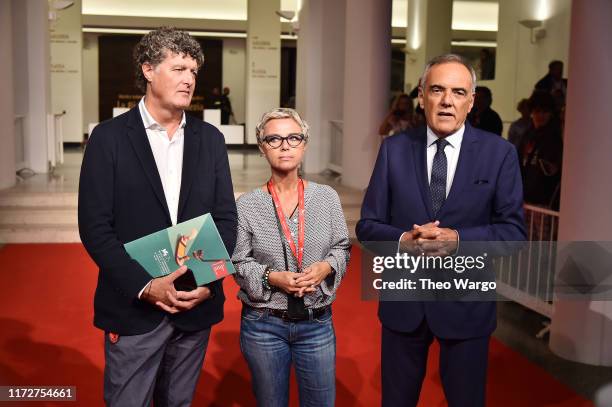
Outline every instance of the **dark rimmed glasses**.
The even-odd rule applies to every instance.
[[[263,137],[263,141],[271,148],[275,149],[280,148],[285,140],[289,146],[293,148],[298,147],[305,140],[305,136],[302,134],[290,134],[284,137],[274,134],[270,134]]]

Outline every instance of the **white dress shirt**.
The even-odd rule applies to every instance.
[[[139,109],[162,183],[164,193],[173,226],[177,224],[178,208],[182,174],[182,168],[184,144],[184,129],[186,122],[184,111],[179,127],[170,140],[166,129],[156,122],[147,110],[144,101],[144,96],[139,103]]]
[[[451,188],[456,169],[462,141],[465,129],[465,125],[462,125],[462,127],[454,133],[446,137],[445,139],[449,144],[446,146],[444,151],[447,159],[447,171],[446,196],[447,198]],[[436,141],[439,137],[427,125],[427,164],[428,182],[431,183],[431,175],[434,157],[436,153],[437,149]]]
[[[166,129],[156,122],[147,110],[144,101],[144,96],[140,101],[138,107],[153,154],[162,184],[165,197],[173,226],[177,224],[178,206],[182,174],[182,168],[184,144],[184,128],[186,123],[186,119],[184,111],[179,126],[170,140]],[[150,281],[138,294],[138,298],[141,298],[143,292],[150,285]]]

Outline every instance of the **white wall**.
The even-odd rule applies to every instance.
[[[0,1],[0,61],[6,61],[0,64],[0,89],[2,89],[2,94],[0,97],[0,123],[3,123],[0,133],[0,142],[2,146],[0,149],[0,190],[15,185],[15,143],[14,120],[13,79],[13,64],[7,61],[12,61],[12,35],[11,12],[11,1]]]
[[[12,26],[13,53],[12,57],[13,65],[14,105],[16,115],[26,115],[28,111],[28,90],[29,86],[27,74],[28,66],[28,60],[27,49],[25,41],[27,37],[27,14],[26,3],[19,0],[13,0],[11,12]]]
[[[15,92],[24,92],[24,98],[18,103],[27,105],[26,117],[24,125],[25,163],[29,168],[39,173],[47,173],[49,168],[49,143],[47,135],[47,118],[51,111],[50,48],[48,21],[48,2],[38,0],[15,1],[11,4],[18,9],[12,21],[15,25],[19,24],[23,28],[22,35],[13,37],[13,46],[22,51],[23,64],[13,73],[20,78],[14,82],[20,86]]]
[[[345,29],[345,65],[343,109],[343,149],[342,162],[343,172],[342,183],[347,186],[360,189],[366,188],[370,179],[379,145],[378,128],[381,120],[386,114],[389,99],[391,40],[391,0],[346,0]]]
[[[222,69],[222,87],[226,86],[230,88],[230,94],[229,96],[237,123],[245,123],[245,86],[246,40],[241,38],[228,38],[223,40]]]
[[[300,31],[297,43],[296,92],[296,109],[303,118],[310,124],[310,138],[304,162],[304,171],[311,173],[316,173],[323,170],[328,161],[329,149],[324,132],[329,126],[323,117],[323,102],[322,91],[324,85],[322,79],[324,63],[322,52],[324,45],[329,46],[333,39],[325,45],[323,34],[324,29],[323,16],[325,12],[326,0],[308,0],[303,3],[299,16],[300,24]],[[337,47],[337,52],[342,53],[344,47]]]
[[[180,27],[186,30],[213,31],[230,32],[245,32],[247,29],[247,20],[221,20],[189,18],[153,17],[122,16],[110,15],[99,15],[83,14],[82,21],[84,26],[101,27],[132,28],[136,27],[144,29],[154,29],[163,26],[171,26]],[[282,31],[287,32],[291,31],[291,23],[287,22],[281,22]],[[398,32],[401,32],[402,28],[398,28]]]
[[[76,0],[74,5],[64,10],[57,10],[57,20],[50,22],[51,56],[51,92],[53,113],[66,112],[62,120],[64,142],[78,142],[82,141],[83,104],[82,81],[82,57],[81,0]]]
[[[26,44],[27,32],[27,11],[26,7],[27,3],[19,0],[12,0],[11,12],[12,32],[12,47],[13,87],[14,115],[20,117],[19,121],[15,121],[15,169],[19,170],[27,166],[26,149],[25,144],[26,116],[28,113],[28,97],[29,93],[28,70],[28,56]]]
[[[405,76],[405,91],[410,92],[418,83],[424,67],[429,60],[435,56],[448,53],[451,46],[451,28],[453,4],[451,0],[409,0],[408,9],[408,16],[409,26],[406,31],[406,47],[410,52],[406,55]]]
[[[325,121],[334,120],[343,120],[343,114],[344,83],[345,57],[344,53],[345,43],[345,4],[347,0],[341,1],[327,2],[323,19],[324,31],[323,35],[324,43],[331,42],[330,46],[324,46],[322,52],[322,58],[323,68],[322,73],[323,117]],[[330,131],[329,124],[326,123],[327,131]]]
[[[281,23],[275,12],[280,8],[280,0],[248,0],[248,11],[246,53],[246,65],[247,69],[246,76],[246,126],[245,130],[247,142],[251,144],[256,144],[255,126],[264,113],[279,106],[280,98],[280,63],[281,59],[280,42]]]
[[[303,3],[300,13],[300,32],[297,47],[296,107],[299,113],[310,124],[310,138],[304,166],[305,171],[309,173],[318,173],[325,169],[329,161],[330,155],[331,127],[330,120],[342,120],[343,114],[345,27],[345,1],[308,0]]]
[[[565,63],[565,75],[568,71],[568,60],[571,10],[571,0],[500,0],[497,56],[495,80],[486,83],[492,90],[494,99],[492,107],[498,112],[504,121],[511,121],[517,119],[519,115],[515,108],[517,103],[520,99],[529,97],[536,82],[548,72],[548,63],[552,60],[558,59]],[[544,20],[544,27],[547,32],[547,36],[533,45],[530,41],[530,30],[522,26],[517,22],[524,19],[537,19]]]
[[[89,123],[95,123],[99,122],[99,59],[98,34],[88,33],[83,33],[83,51],[82,55],[83,67],[83,73],[82,77],[83,81],[83,114],[82,133],[88,133],[88,127]]]

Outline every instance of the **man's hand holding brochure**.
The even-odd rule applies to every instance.
[[[213,295],[211,290],[204,285],[222,278],[235,272],[228,253],[222,241],[211,215],[206,214],[125,244],[126,251],[134,260],[138,261],[153,278],[143,291],[140,298],[156,305],[169,313],[175,313],[188,310]]]

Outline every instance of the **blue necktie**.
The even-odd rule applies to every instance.
[[[430,183],[430,192],[432,208],[434,217],[436,217],[446,198],[447,165],[447,160],[444,149],[450,143],[444,139],[440,138],[436,140],[437,150],[433,160]]]

